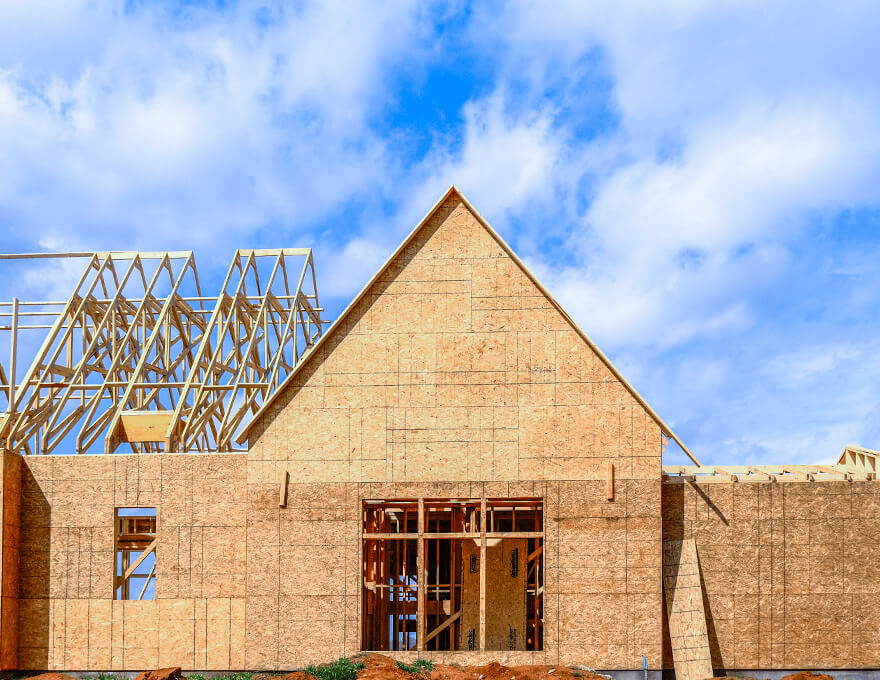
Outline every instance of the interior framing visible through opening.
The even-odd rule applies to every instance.
[[[414,498],[363,500],[362,510],[362,649],[373,651],[412,651],[543,650],[543,499],[529,498]]]

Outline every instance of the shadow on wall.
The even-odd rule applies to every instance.
[[[53,563],[50,545],[51,510],[49,502],[27,464],[21,464],[21,510],[19,613],[19,654],[18,665],[20,669],[45,669],[49,667],[50,631],[50,575]],[[57,560],[67,552],[59,549],[55,569],[64,569],[67,565]]]
[[[702,565],[699,561],[699,550],[698,553],[698,565],[706,622],[709,646],[713,668],[724,673],[724,666],[715,624],[707,594],[703,577]],[[701,498],[708,507],[721,521],[725,526],[729,526],[729,522],[722,512],[699,485],[692,486],[699,497],[698,502]],[[680,493],[683,493],[684,484],[678,485],[681,489]]]

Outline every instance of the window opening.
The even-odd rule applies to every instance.
[[[155,588],[156,582],[156,508],[116,508],[114,522],[115,533],[115,563],[114,598],[118,600],[154,600],[156,596]]]
[[[363,592],[362,649],[378,651],[441,650],[543,650],[543,501],[539,498],[437,499],[365,500],[363,506]],[[486,611],[484,623],[480,618],[481,601]]]

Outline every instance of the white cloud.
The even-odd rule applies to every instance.
[[[506,215],[537,220],[546,234],[567,239],[564,249],[530,251],[529,263],[592,336],[626,367],[660,411],[681,423],[704,459],[730,462],[738,456],[753,462],[828,460],[844,443],[872,432],[863,424],[880,401],[880,366],[865,360],[867,338],[843,351],[827,351],[846,332],[828,327],[848,309],[854,314],[870,310],[876,267],[859,267],[849,288],[828,279],[837,264],[808,241],[844,212],[880,208],[880,93],[874,73],[880,48],[872,34],[880,8],[867,2],[839,6],[681,1],[662,5],[558,2],[552,12],[529,3],[509,2],[503,12],[482,12],[474,22],[474,36],[486,41],[499,60],[498,92],[519,84],[517,111],[548,111],[548,99],[561,114],[540,129],[544,147],[558,150],[549,177],[533,200],[556,195],[561,207],[542,216],[517,203],[513,209],[483,210],[493,222]],[[595,86],[608,85],[604,122],[579,135],[578,107],[595,107]],[[475,127],[464,143],[477,149],[490,135]],[[873,333],[877,326],[849,314],[850,322]],[[482,167],[492,168],[497,152],[481,158]],[[810,312],[799,294],[816,296]],[[792,318],[773,318],[791,305]],[[494,148],[513,146],[509,143],[495,139]]]
[[[14,250],[52,241],[52,248],[190,248],[224,267],[233,248],[254,245],[316,245],[322,300],[348,301],[450,183],[455,183],[518,250],[593,337],[617,359],[650,400],[712,456],[808,456],[837,437],[877,434],[864,424],[880,403],[880,366],[866,359],[876,325],[853,320],[876,304],[876,253],[851,253],[841,262],[808,241],[846,210],[875,209],[880,198],[880,95],[875,73],[880,51],[874,34],[880,6],[855,2],[842,6],[744,2],[556,3],[554,9],[523,2],[442,14],[451,24],[434,30],[439,11],[413,2],[286,5],[244,2],[225,8],[165,8],[107,0],[60,2],[42,16],[20,1],[0,4],[0,228]],[[405,128],[433,120],[419,108],[401,129],[382,128],[382,115],[397,107],[395,80],[420,69],[449,69],[463,53],[473,56],[482,80],[454,123],[421,134],[436,141],[429,151],[412,153]],[[842,354],[836,324],[844,308],[862,335]],[[807,324],[797,295],[834,296],[815,303],[827,317]],[[802,321],[779,317],[796,308]]]
[[[11,232],[36,223],[71,247],[221,247],[226,251],[266,224],[282,223],[294,231],[346,202],[381,187],[388,160],[384,140],[370,129],[370,115],[386,92],[384,77],[387,66],[405,56],[413,64],[420,58],[420,6],[411,2],[389,3],[307,4],[298,9],[245,2],[227,11],[190,10],[180,16],[149,8],[125,9],[121,3],[85,4],[63,12],[68,35],[84,30],[94,41],[87,50],[71,45],[34,62],[27,49],[0,49],[0,157],[0,218]],[[50,44],[59,30],[54,18],[41,23],[12,3],[3,10],[9,21],[0,31],[0,46],[18,30],[29,30],[37,43]]]
[[[459,144],[453,144],[447,139],[441,139],[422,162],[419,169],[421,178],[406,201],[410,214],[423,214],[451,184],[455,184],[482,213],[496,216],[530,210],[535,204],[544,205],[552,201],[556,184],[555,175],[565,155],[564,141],[553,128],[553,111],[548,107],[529,108],[516,113],[513,94],[500,89],[481,99],[469,102],[464,108],[464,123]]]
[[[528,85],[517,101],[517,110],[546,112],[531,125],[532,136],[554,152],[540,196],[571,197],[590,192],[592,198],[586,211],[563,202],[565,215],[551,214],[547,231],[561,230],[570,244],[568,267],[534,253],[530,259],[550,285],[596,335],[615,346],[665,347],[748,327],[754,321],[753,299],[780,282],[791,263],[790,247],[818,217],[880,203],[880,90],[869,75],[880,49],[864,26],[878,10],[870,6],[793,12],[791,6],[724,3],[677,2],[658,7],[647,2],[625,8],[613,3],[559,3],[551,13],[525,3],[511,2],[499,16],[481,15],[476,23],[502,56],[500,90],[525,75]],[[575,101],[592,96],[583,90],[583,74],[605,71],[611,84],[609,104],[617,123],[595,139],[576,135],[577,117],[547,116],[547,94],[576,111]],[[469,125],[465,145],[485,151],[473,165],[495,177],[495,163],[527,169],[530,151],[512,157],[497,150],[524,146],[510,130],[498,135]],[[499,186],[488,193],[507,199]],[[522,201],[509,209],[524,211]]]

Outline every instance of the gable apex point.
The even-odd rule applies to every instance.
[[[244,444],[250,430],[268,410],[271,405],[290,383],[319,347],[340,327],[342,322],[395,260],[399,257],[414,238],[430,220],[440,207],[453,195],[457,196],[467,209],[563,317],[573,329],[660,427],[662,433],[672,439],[697,466],[702,465],[680,439],[609,359],[571,317],[500,235],[468,200],[453,182],[431,208],[402,241],[312,347],[307,350],[299,362],[253,416],[236,438],[237,443]]]

